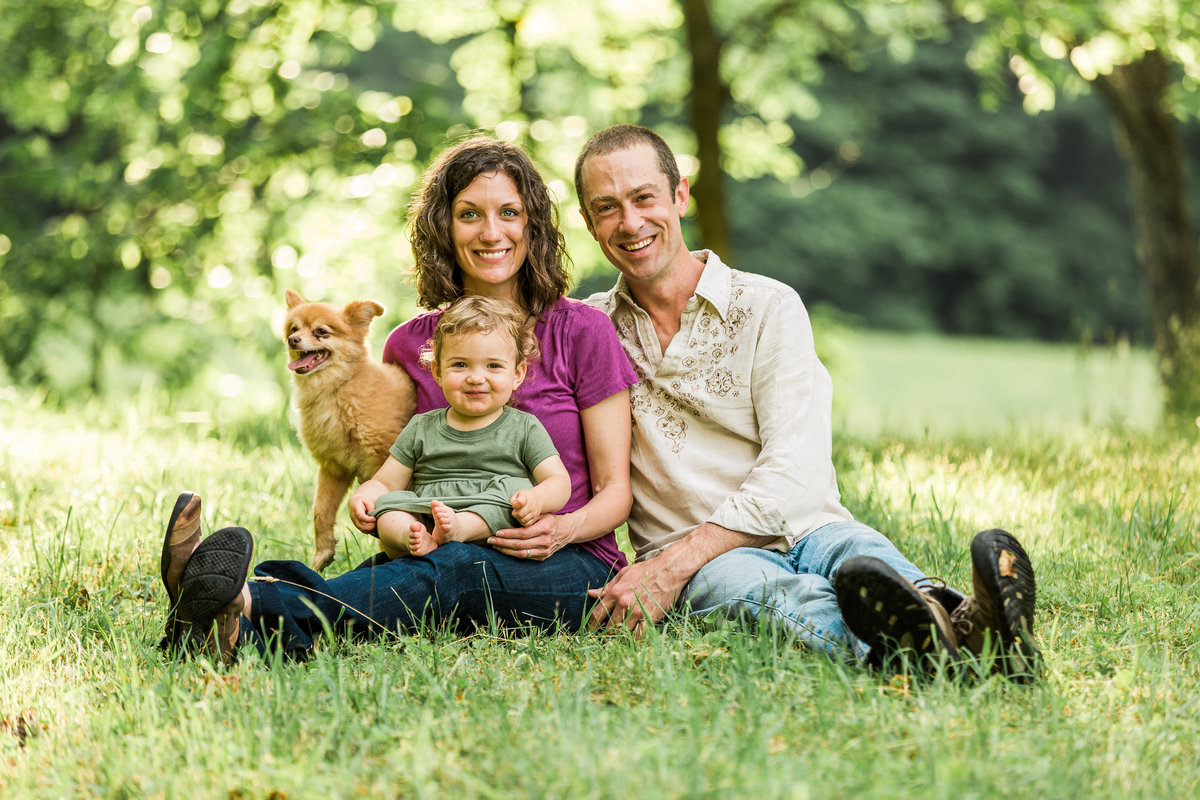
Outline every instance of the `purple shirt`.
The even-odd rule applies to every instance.
[[[510,402],[513,407],[533,414],[547,430],[572,480],[572,493],[561,513],[581,509],[593,496],[580,412],[638,382],[607,314],[574,299],[563,298],[556,302],[535,326],[535,334],[541,350],[541,360],[530,365],[527,377]],[[419,364],[419,352],[431,340],[441,309],[420,314],[392,331],[384,347],[383,362],[399,364],[413,377],[417,389],[416,413],[447,407],[443,393],[430,372]],[[627,564],[612,532],[579,545],[617,570]]]

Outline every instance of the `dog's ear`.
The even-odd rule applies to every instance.
[[[285,289],[285,298],[287,306],[290,309],[305,302],[303,298],[296,292],[291,289]]]
[[[353,301],[346,305],[343,313],[352,324],[359,327],[369,328],[374,318],[383,314],[385,310],[383,306],[376,302],[367,300],[368,301]]]

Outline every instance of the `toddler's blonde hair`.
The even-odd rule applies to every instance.
[[[526,325],[528,314],[513,303],[478,295],[468,295],[458,299],[444,311],[437,323],[433,336],[420,353],[420,363],[430,371],[439,361],[443,345],[447,338],[475,332],[499,332],[513,343],[516,353],[516,363],[537,361],[540,356],[540,351],[531,325]]]

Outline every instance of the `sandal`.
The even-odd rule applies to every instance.
[[[219,530],[201,542],[188,561],[182,575],[176,615],[177,634],[172,644],[194,654],[200,652],[230,663],[237,645],[240,631],[241,596],[253,552],[253,540],[248,531],[238,526]]]
[[[177,638],[176,611],[180,590],[180,582],[187,563],[201,541],[201,497],[193,492],[183,492],[177,498],[165,531],[160,562],[160,570],[163,583],[168,595],[168,608],[165,635],[159,646],[166,649]]]

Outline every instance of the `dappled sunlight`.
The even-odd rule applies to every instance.
[[[961,549],[966,547],[975,532],[992,527],[1008,529],[1034,549],[1064,547],[1056,521],[1061,513],[1059,488],[1031,486],[1027,477],[1008,459],[988,449],[970,454],[942,448],[930,453],[924,446],[893,442],[877,452],[855,447],[849,449],[847,459],[858,465],[842,477],[843,493],[852,512],[856,514],[855,499],[861,499],[870,507],[884,509],[897,535],[917,538],[936,533],[950,534]]]
[[[95,406],[63,414],[11,396],[0,407],[0,549],[9,567],[0,574],[0,653],[0,675],[16,700],[0,710],[0,720],[33,732],[12,748],[56,766],[128,741],[177,727],[193,749],[218,739],[235,743],[212,756],[235,761],[256,747],[280,763],[313,756],[340,761],[342,752],[312,731],[333,724],[339,741],[354,740],[359,768],[380,772],[399,749],[421,756],[445,788],[479,758],[426,752],[430,739],[461,741],[485,755],[498,730],[518,742],[530,731],[563,730],[548,746],[564,771],[610,768],[571,758],[581,735],[614,742],[632,725],[638,741],[671,741],[673,748],[643,748],[626,767],[641,776],[658,770],[701,730],[707,731],[696,764],[755,765],[727,786],[750,787],[765,763],[777,781],[814,742],[829,742],[803,765],[820,764],[830,780],[845,778],[835,766],[846,752],[868,754],[891,781],[920,758],[965,765],[1012,759],[1041,761],[1023,774],[1048,774],[1060,764],[1123,788],[1138,785],[1132,759],[1185,759],[1196,729],[1194,715],[1183,714],[1195,697],[1198,612],[1195,476],[1200,470],[1200,444],[1156,435],[1126,435],[1095,428],[1082,435],[1015,434],[996,438],[838,438],[835,458],[846,503],[856,516],[895,535],[903,551],[959,588],[970,584],[967,544],[980,527],[1006,526],[1025,542],[1038,569],[1038,639],[1048,661],[1043,683],[1018,692],[993,676],[974,681],[890,679],[818,658],[785,640],[673,623],[637,643],[626,637],[405,635],[376,643],[324,643],[306,664],[264,666],[252,656],[229,670],[165,661],[153,646],[161,632],[165,601],[158,572],[162,526],[177,491],[192,488],[204,495],[204,529],[241,524],[255,533],[255,559],[308,557],[311,542],[310,500],[316,470],[292,433],[265,427],[252,442],[232,436],[217,409],[185,415],[150,400],[116,411]],[[178,753],[137,755],[135,785],[154,795],[148,776],[167,774]],[[367,555],[373,542],[343,526],[335,575]],[[247,772],[275,783],[292,773],[258,764]],[[491,753],[485,768],[503,769],[503,759]],[[69,774],[97,782],[85,766]]]
[[[970,577],[966,548],[976,530],[998,527],[1011,531],[1025,544],[1035,562],[1046,567],[1039,575],[1044,599],[1068,595],[1078,572],[1102,563],[1127,561],[1122,570],[1146,582],[1138,591],[1150,591],[1155,583],[1195,585],[1200,509],[1192,486],[1200,472],[1200,442],[1127,436],[1100,431],[1076,437],[1012,436],[1003,444],[980,447],[967,442],[889,439],[879,443],[844,443],[839,454],[839,476],[845,502],[857,517],[885,531],[911,552],[920,566],[964,583]],[[1102,599],[1077,598],[1076,603],[1093,603],[1105,615]],[[1057,570],[1058,564],[1072,564],[1071,570]]]
[[[143,407],[98,423],[94,413],[61,414],[13,402],[0,417],[0,549],[12,569],[4,570],[4,578],[17,578],[49,553],[57,560],[112,559],[114,548],[144,548],[145,570],[153,574],[161,539],[159,528],[179,491],[199,490],[206,499],[206,529],[235,523],[228,518],[242,513],[259,523],[287,506],[294,515],[304,514],[315,471],[293,438],[279,446],[246,447],[216,437],[221,418],[208,414],[167,413]],[[299,524],[291,524],[293,556],[300,557],[306,544]]]

